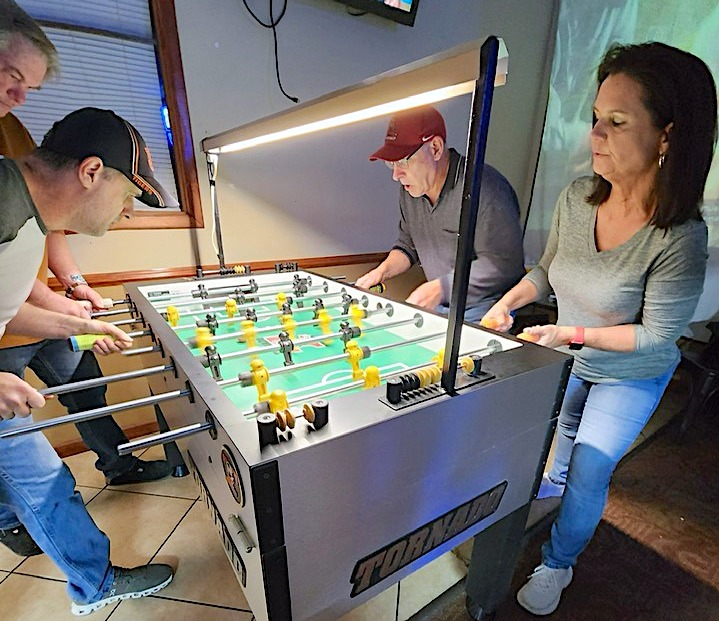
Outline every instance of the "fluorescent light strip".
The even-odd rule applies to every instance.
[[[445,100],[463,94],[470,93],[475,89],[476,80],[471,80],[459,84],[430,91],[391,102],[374,106],[369,108],[292,128],[237,142],[224,146],[211,149],[207,153],[218,154],[241,151],[252,147],[306,134],[313,132],[336,127],[393,113],[398,111]]]

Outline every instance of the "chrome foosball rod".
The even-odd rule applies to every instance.
[[[300,278],[298,274],[296,274],[293,280],[271,282],[271,287],[276,288],[282,288],[295,285],[298,283],[305,283],[308,287],[312,285],[312,278],[310,274],[305,278]],[[235,291],[243,286],[241,283],[240,285],[236,286],[207,287],[205,290],[209,293],[210,292],[219,293],[223,292],[230,293]],[[245,293],[255,293],[260,291],[259,287],[254,288],[251,284],[247,284],[244,286],[249,286],[252,288]],[[198,293],[200,290],[192,292],[193,297],[201,297]],[[261,290],[265,293],[265,287]]]
[[[391,318],[394,309],[390,303],[384,306],[380,306],[375,310],[364,310],[363,320],[379,314],[385,314]],[[245,330],[239,330],[220,335],[213,335],[213,342],[243,338],[245,334]],[[287,327],[283,324],[275,324],[270,326],[266,326],[254,329],[255,335],[287,330]],[[317,318],[309,320],[294,322],[292,328],[298,328],[308,326],[316,326],[321,324],[322,320]],[[331,316],[331,321],[350,321],[355,318],[349,313],[345,313],[335,316]],[[188,347],[198,347],[196,336],[183,341]],[[198,324],[198,327],[207,327],[203,326]],[[224,320],[217,320],[220,323]],[[237,322],[237,318],[232,320]]]
[[[412,324],[420,328],[423,320],[421,315],[418,312],[414,317],[407,319],[387,323],[380,326],[360,328],[348,325],[337,332],[330,332],[315,336],[311,336],[303,340],[298,340],[298,344],[304,345],[314,343],[335,339],[340,339],[346,342],[353,338],[358,338],[364,333],[382,329],[394,328]],[[273,345],[254,347],[239,351],[223,354],[223,359],[230,359],[249,356],[254,356],[269,352],[274,352],[278,350],[278,345]],[[206,358],[203,354],[196,357],[206,366]],[[286,333],[286,328],[282,326],[273,326],[273,330],[280,330]],[[243,335],[242,331],[236,334]],[[221,337],[214,339],[219,341]],[[297,364],[293,366],[297,369]],[[195,338],[195,346],[197,346]]]
[[[99,377],[46,388],[38,390],[44,396],[63,394],[87,389],[123,380],[140,378],[176,370],[174,364],[168,364],[129,371],[111,375],[106,375]]]
[[[119,320],[107,322],[116,326],[133,325],[142,324],[143,326],[147,324],[142,316],[139,315],[130,319]]]
[[[215,431],[215,424],[211,421],[205,421],[196,423],[172,430],[161,433],[150,437],[131,441],[117,446],[118,455],[127,455],[139,450],[143,450],[158,445],[167,444],[188,436],[195,435],[204,431]]]
[[[116,316],[124,314],[131,314],[135,315],[136,311],[132,308],[123,308],[125,309],[120,309],[101,311],[91,313],[91,317],[94,319],[102,319],[106,317]]]
[[[279,294],[283,294],[288,297],[294,296],[295,302],[299,302],[316,293],[327,293],[329,288],[328,282],[324,281],[323,284],[305,288],[300,293],[296,290],[288,290],[281,288],[264,293],[242,292],[236,292],[225,295],[220,294],[216,295],[209,295],[205,297],[182,297],[168,304],[159,305],[154,307],[157,312],[162,313],[166,312],[169,307],[181,308],[194,306],[209,309],[221,310],[221,307],[212,307],[211,304],[223,299],[233,299],[243,306],[247,300],[253,300],[252,305],[273,302]]]
[[[200,283],[196,288],[187,292],[170,293],[156,297],[151,300],[154,306],[156,302],[162,302],[173,301],[174,306],[178,301],[193,299],[203,300],[224,297],[245,297],[252,298],[265,297],[283,292],[289,293],[286,288],[290,287],[295,294],[300,296],[313,289],[310,275],[302,278],[295,274],[295,278],[291,281],[274,282],[261,288],[255,279],[251,277],[246,283],[236,283],[231,286],[213,287],[206,287],[204,283]],[[323,284],[318,287],[326,286],[327,282],[323,280]]]
[[[103,417],[114,413],[160,403],[184,397],[191,397],[192,391],[188,389],[170,391],[166,393],[141,398],[67,415],[44,421],[40,421],[6,430],[0,432],[0,438],[9,438],[55,427],[66,424],[74,424]]]
[[[363,379],[348,382],[341,385],[307,392],[308,388],[315,388],[313,387],[304,387],[286,392],[289,405],[295,406],[307,401],[335,395],[350,390],[366,386],[366,381]],[[501,344],[495,340],[491,340],[487,347],[459,355],[463,357],[478,356],[483,357],[497,352],[502,350]],[[379,373],[379,380],[385,380],[425,368],[429,365],[425,363],[405,368],[399,371],[394,371],[387,373]],[[250,419],[255,417],[258,413],[256,409],[241,412],[244,417]],[[333,381],[333,383],[347,382],[344,378]],[[458,363],[458,370],[464,367],[462,364]]]

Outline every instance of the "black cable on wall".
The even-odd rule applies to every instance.
[[[275,19],[274,15],[273,0],[269,0],[269,14],[270,18],[269,23],[263,22],[252,10],[248,4],[247,0],[242,0],[245,7],[255,21],[264,28],[272,29],[273,34],[275,63],[276,75],[279,88],[284,96],[295,103],[299,102],[299,98],[289,95],[284,89],[281,80],[279,68],[278,49],[278,41],[276,28],[284,16],[287,8],[287,0],[285,0],[279,16]]]

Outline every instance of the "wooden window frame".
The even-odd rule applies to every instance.
[[[171,152],[179,201],[183,211],[166,213],[161,210],[136,211],[132,219],[124,219],[114,226],[112,230],[141,229],[145,230],[161,229],[203,228],[204,224],[197,171],[177,28],[174,0],[149,0],[149,4],[155,49],[172,131],[173,141]]]

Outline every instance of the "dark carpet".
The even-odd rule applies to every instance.
[[[692,425],[681,443],[677,443],[679,420],[675,419],[622,461],[615,474],[608,504],[596,534],[577,565],[573,582],[564,592],[559,608],[544,619],[561,621],[719,621],[719,403],[714,402]],[[526,621],[539,618],[524,611],[514,600],[514,595],[540,560],[540,546],[548,536],[551,519],[545,519],[527,534],[526,544],[518,562],[510,596],[496,612],[495,621]],[[465,613],[463,584],[460,583],[414,617],[413,621],[467,621],[470,617]]]

